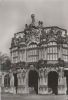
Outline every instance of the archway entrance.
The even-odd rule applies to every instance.
[[[35,93],[38,94],[38,72],[35,70],[31,70],[30,69],[29,74],[28,78],[29,76],[28,81],[28,86],[33,89],[34,89]]]
[[[16,94],[17,92],[17,88],[18,84],[17,73],[14,73],[14,85],[16,89]]]
[[[10,79],[9,74],[8,74],[4,76],[4,87],[9,87],[10,85]]]
[[[57,72],[53,71],[52,71],[48,73],[48,89],[49,87],[52,91],[53,92],[51,93],[58,94],[58,76]]]
[[[66,78],[66,82],[67,88],[66,93],[68,96],[68,70],[66,70],[65,69],[64,74]]]

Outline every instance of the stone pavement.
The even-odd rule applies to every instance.
[[[68,96],[64,95],[21,95],[7,94],[2,94],[1,96],[1,100],[67,100]]]

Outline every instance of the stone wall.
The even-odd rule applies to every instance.
[[[53,92],[49,90],[51,89],[48,87],[48,76],[49,72],[53,72],[52,71],[57,73],[58,75],[58,85],[57,90],[58,88],[58,94],[66,94],[67,87],[66,86],[66,77],[64,75],[64,68],[62,67],[56,68],[58,67],[54,68],[56,67],[47,68],[49,67],[45,68],[40,68],[39,70],[35,69],[37,68],[31,67],[28,69],[23,69],[25,68],[21,69],[18,69],[16,73],[17,73],[17,77],[18,83],[16,87],[14,83],[15,81],[14,76],[14,72],[11,71],[9,74],[10,78],[10,87],[9,88],[5,87],[4,90],[5,92],[9,92],[14,94],[18,93],[16,94],[29,94],[30,92],[30,87],[28,85],[29,78],[29,74],[30,70],[35,70],[38,74],[39,75],[38,78],[38,94],[50,94]],[[4,81],[5,80],[1,81],[4,82]],[[3,85],[2,87],[4,87]]]

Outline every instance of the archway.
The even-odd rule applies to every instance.
[[[14,73],[14,85],[16,89],[16,93],[17,93],[18,81],[17,77],[17,73]]]
[[[9,87],[10,85],[10,79],[9,74],[8,74],[4,76],[4,87]]]
[[[66,93],[68,96],[68,70],[64,70],[64,74],[66,78],[66,84],[67,88]]]
[[[48,88],[50,88],[54,94],[58,94],[58,73],[56,71],[52,71],[48,73]]]
[[[38,72],[35,70],[31,70],[29,71],[28,82],[28,86],[32,88],[34,88],[35,93],[38,94]]]

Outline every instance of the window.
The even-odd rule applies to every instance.
[[[57,45],[56,42],[49,42],[48,44],[49,46],[56,45]]]
[[[30,62],[36,62],[38,57],[38,51],[36,47],[38,46],[35,44],[31,44],[30,43],[29,48],[27,52],[28,60]]]
[[[29,56],[37,56],[38,54],[37,49],[32,49],[28,51]]]
[[[17,51],[13,51],[12,55],[13,57],[17,57],[18,56],[18,52]]]
[[[49,42],[48,45],[47,55],[47,57],[48,55],[47,60],[57,60],[58,58],[58,53],[57,46],[56,42]]]
[[[13,63],[17,63],[18,61],[17,62],[18,58],[13,58]]]
[[[67,62],[68,60],[68,49],[67,48],[63,48],[63,60]]]
[[[36,48],[37,46],[37,44],[35,43],[30,43],[29,46],[29,48]]]

